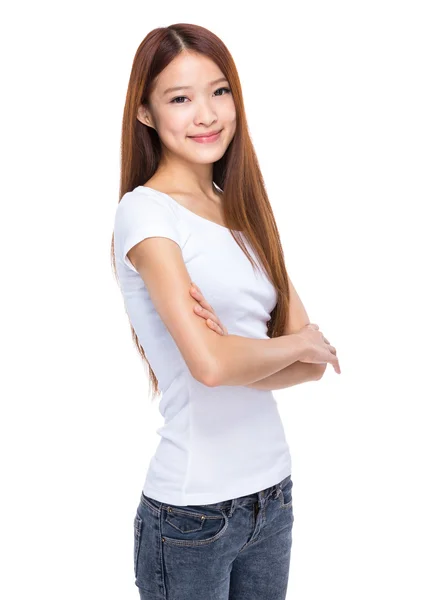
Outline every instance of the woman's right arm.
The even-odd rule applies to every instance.
[[[193,377],[207,386],[232,385],[246,385],[268,376],[288,366],[301,358],[305,348],[303,339],[296,335],[288,335],[270,339],[256,339],[235,335],[221,336],[209,329],[193,310],[194,301],[188,293],[191,279],[184,262],[181,249],[175,241],[162,237],[149,237],[134,245],[128,252],[127,256],[144,281],[154,306],[177,345]]]

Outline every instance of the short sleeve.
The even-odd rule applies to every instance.
[[[133,272],[138,273],[128,258],[126,253],[135,245],[148,237],[164,237],[173,240],[181,247],[181,233],[177,217],[167,198],[148,193],[141,193],[134,190],[124,194],[117,206],[114,225],[114,245],[115,253]]]

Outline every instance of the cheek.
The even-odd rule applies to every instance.
[[[236,116],[235,113],[231,121],[231,132],[234,136],[234,134],[236,130]]]
[[[228,124],[230,128],[235,128],[236,120],[236,112],[235,108],[234,103],[229,104],[231,105],[225,107],[219,116],[220,118],[219,120],[223,122]]]
[[[176,111],[176,113],[171,115],[170,113],[161,120],[162,126],[160,132],[164,137],[168,137],[172,139],[177,138],[184,138],[191,127],[191,121],[189,125],[188,115],[183,114],[184,111]]]

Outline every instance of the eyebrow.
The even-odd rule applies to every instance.
[[[165,95],[170,92],[185,89],[191,89],[192,86],[174,86],[176,87],[171,87],[166,89],[163,93],[163,95]],[[222,81],[228,81],[226,77],[222,77],[218,79],[210,82],[211,83],[207,84],[211,86]]]

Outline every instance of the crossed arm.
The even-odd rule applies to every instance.
[[[282,389],[310,381],[316,381],[321,379],[326,369],[326,364],[321,364],[307,363],[296,361],[290,365],[264,378],[247,385],[247,387],[263,390],[273,390]],[[304,306],[291,281],[288,276],[290,290],[289,313],[288,322],[285,330],[284,335],[295,333],[310,323],[309,318]],[[214,316],[218,320],[211,306],[207,304],[203,296],[198,288],[194,290],[190,287],[190,293],[198,302],[202,307],[202,311],[196,313],[201,317],[206,319]],[[219,333],[217,324],[213,322],[211,327]],[[203,307],[210,307],[208,310]]]
[[[262,390],[275,390],[289,387],[310,381],[317,381],[323,376],[326,366],[310,363],[305,363],[298,361],[283,369],[267,377],[246,386]]]

